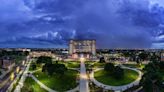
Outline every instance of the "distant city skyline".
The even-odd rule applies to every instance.
[[[0,5],[0,48],[68,48],[69,40],[72,39],[96,39],[96,44],[97,48],[110,48],[108,49],[117,48],[130,48],[128,49],[137,48],[147,48],[164,49],[164,0],[102,0],[104,1],[96,0],[50,0],[1,0],[2,5]]]

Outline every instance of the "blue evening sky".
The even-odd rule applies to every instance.
[[[1,0],[0,3],[0,48],[11,47],[44,48],[50,48],[67,47],[69,39],[97,39],[97,48],[164,48],[164,0]]]

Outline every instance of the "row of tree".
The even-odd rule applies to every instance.
[[[63,64],[56,63],[54,64],[48,64],[46,63],[42,68],[42,72],[46,72],[49,74],[47,75],[53,76],[51,75],[56,74],[60,76],[65,75],[63,74],[67,71],[67,67]]]
[[[122,79],[124,76],[124,70],[119,66],[114,66],[114,64],[112,63],[106,63],[104,67],[104,69],[109,75],[110,76],[111,76],[117,79]]]
[[[1,51],[0,52],[0,57],[7,56],[25,56],[29,55],[29,52],[27,51],[9,51],[3,50]]]
[[[52,61],[53,62],[51,57],[44,56],[40,56],[37,60],[35,65],[33,62],[32,67],[32,69],[35,70],[36,68],[36,64],[44,64],[42,67],[42,72],[44,72],[51,76],[54,74],[57,74],[61,76],[65,74],[64,73],[67,71],[67,67],[63,64],[59,64],[57,60],[53,65]]]
[[[144,71],[144,76],[143,74],[142,78],[140,82],[140,85],[144,86],[143,87],[144,92],[161,92],[164,87],[162,83],[163,82],[162,77],[162,76],[161,72],[164,71],[164,67],[162,66],[164,66],[164,62],[153,62],[149,63],[149,64],[145,66]]]
[[[143,51],[141,52],[125,52],[121,53],[123,54],[123,56],[131,58],[130,59],[130,60],[138,62],[137,61],[151,60],[149,61],[159,60],[160,58],[160,56],[154,53],[152,53]]]

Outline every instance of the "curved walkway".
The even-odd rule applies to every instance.
[[[138,72],[139,76],[135,81],[126,85],[120,86],[114,86],[106,85],[102,83],[97,81],[94,77],[94,72],[97,71],[101,70],[104,68],[100,68],[94,71],[92,71],[92,74],[91,72],[90,77],[91,81],[95,82],[93,83],[100,87],[104,88],[106,90],[110,90],[119,91],[123,91],[129,88],[139,84],[140,81],[142,76],[142,72],[134,68],[124,67],[126,66],[121,66],[122,68],[127,69],[133,70],[137,72]]]

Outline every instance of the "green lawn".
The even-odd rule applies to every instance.
[[[103,68],[105,64],[106,63],[101,63],[93,61],[87,61],[85,62],[86,66],[86,67],[93,66],[93,68]]]
[[[66,65],[68,68],[79,68],[80,66],[80,62],[76,61],[78,62],[67,62]]]
[[[78,61],[71,61],[67,62],[57,62],[59,63],[67,65],[66,66],[66,67],[71,68],[80,68],[80,62]]]
[[[95,63],[94,64],[94,68],[104,68],[105,64],[106,63],[101,63],[97,62]]]
[[[118,86],[128,84],[134,81],[138,78],[139,74],[136,72],[132,70],[124,69],[125,74],[123,79],[119,80],[114,78],[109,75],[103,70],[102,70],[95,72],[94,76],[97,81],[98,79],[98,81],[107,85]]]
[[[31,77],[27,77],[24,83],[24,85],[22,89],[21,88],[21,92],[47,92],[47,91],[39,86]]]
[[[39,80],[44,84],[52,89],[62,92],[68,90],[75,88],[78,84],[76,82],[76,78],[78,74],[78,72],[73,70],[68,70],[67,73],[66,71],[64,76],[60,76],[55,74],[53,76],[49,76],[46,74],[40,71],[34,73],[34,74],[38,79]]]

